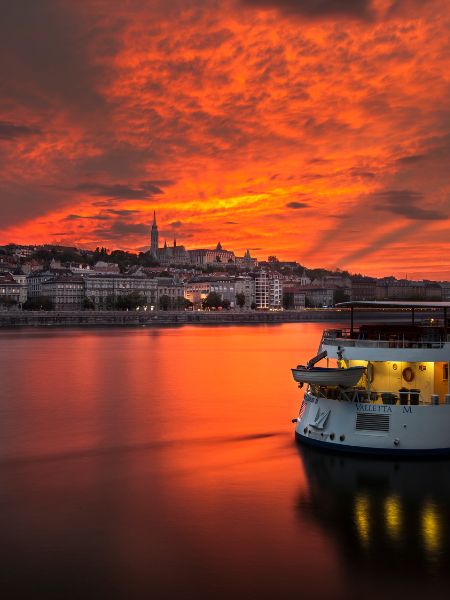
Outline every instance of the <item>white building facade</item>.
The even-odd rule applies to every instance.
[[[261,271],[256,275],[255,282],[255,297],[256,309],[263,310],[280,310],[282,307],[282,287],[281,282],[277,274],[269,273],[265,271]]]

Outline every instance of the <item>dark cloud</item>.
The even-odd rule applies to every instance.
[[[421,145],[421,152],[415,154],[403,156],[397,159],[396,164],[402,167],[406,167],[418,165],[422,168],[426,168],[431,161],[435,166],[437,161],[445,163],[442,166],[447,172],[447,164],[450,158],[450,133],[442,136],[436,136],[422,140]],[[445,113],[438,124],[442,129],[450,127],[450,114]],[[438,166],[439,170],[442,170],[441,166]],[[447,173],[445,172],[444,178]]]
[[[294,201],[286,204],[286,207],[294,209],[308,208],[309,206],[307,203],[303,202],[298,202]]]
[[[374,208],[378,210],[384,210],[412,220],[445,220],[448,216],[439,210],[424,208],[416,204],[424,201],[424,194],[409,190],[387,190],[372,194],[370,197],[374,203]]]
[[[109,217],[105,215],[94,215],[84,216],[76,214],[70,214],[68,215],[61,220],[66,221],[73,221],[82,219],[103,220],[109,220]]]
[[[0,140],[6,140],[10,141],[20,138],[43,134],[41,130],[37,128],[28,126],[27,125],[17,124],[5,121],[0,121]]]
[[[100,109],[104,111],[106,104],[97,89],[103,72],[98,62],[92,61],[89,55],[90,44],[95,39],[99,54],[114,53],[113,38],[103,31],[103,36],[93,21],[88,28],[82,12],[73,9],[77,7],[70,2],[59,2],[55,0],[19,0],[15,2],[3,2],[0,23],[0,38],[2,42],[2,51],[0,59],[0,71],[3,87],[13,99],[25,105],[48,109],[63,104],[66,109],[75,109],[80,116],[91,116]],[[18,72],[22,80],[21,86],[17,86],[17,76]]]
[[[120,216],[128,216],[132,214],[140,213],[140,211],[133,209],[108,209],[107,211],[108,213]]]
[[[56,190],[55,188],[43,185],[41,181],[33,182],[25,182],[18,178],[12,181],[8,181],[5,177],[5,182],[2,181],[3,170],[0,166],[0,221],[3,227],[10,226],[25,219],[34,219],[56,208],[60,209],[69,203],[71,199],[66,191]],[[27,170],[22,167],[24,174]]]
[[[236,225],[239,223],[232,221],[226,221],[225,224],[230,225]]]
[[[330,162],[332,162],[328,159],[327,159],[319,157],[315,157],[315,158],[308,159],[306,162],[309,164],[326,164]]]
[[[330,17],[348,17],[365,20],[371,19],[372,15],[372,0],[241,0],[242,3],[256,8],[267,9],[276,9],[280,12],[289,15],[296,15],[314,19],[318,19]]]
[[[418,154],[416,155],[412,155],[406,156],[399,158],[396,162],[401,165],[408,165],[417,163],[421,161],[425,158],[425,154]]]
[[[377,176],[372,172],[366,170],[355,167],[350,169],[346,171],[351,177],[367,179],[373,179]]]
[[[115,221],[111,228],[111,232],[120,236],[123,235],[134,235],[149,234],[149,228],[148,224],[140,223],[128,223],[120,221]]]
[[[145,181],[138,184],[140,185],[132,186],[125,184],[88,183],[83,183],[76,186],[72,189],[75,191],[85,192],[93,196],[97,196],[120,199],[135,199],[133,200],[147,199],[155,195],[159,195],[164,193],[157,184],[167,183],[168,182],[156,181]]]
[[[417,13],[418,8],[430,0],[392,0],[383,7],[376,6],[375,0],[240,0],[241,4],[262,9],[276,9],[282,14],[289,16],[296,16],[318,20],[322,19],[339,18],[355,19],[362,21],[370,21],[380,19],[388,20],[393,17],[404,15],[412,12]]]
[[[184,224],[180,221],[175,221],[169,224],[169,225],[174,228],[181,228],[183,225]]]
[[[114,240],[118,240],[125,236],[141,236],[149,233],[149,225],[144,223],[131,223],[121,220],[116,220],[109,226],[102,228],[95,229],[91,233],[96,236],[101,240],[109,239]]]
[[[135,180],[141,177],[146,163],[149,162],[155,163],[158,159],[158,153],[154,147],[142,146],[136,147],[132,143],[125,141],[116,142],[113,131],[110,131],[101,137],[99,135],[96,140],[98,151],[95,155],[79,157],[75,162],[74,169],[79,178],[102,179],[109,178]]]
[[[173,180],[163,179],[159,180],[153,180],[140,182],[142,186],[154,186],[167,187],[173,184],[174,182]]]
[[[165,229],[161,229],[163,230],[159,230],[160,238],[160,239],[164,239],[165,241],[170,240],[172,240],[177,237],[175,232],[173,230]],[[181,234],[183,239],[192,238],[195,234],[184,231]],[[168,246],[169,245],[173,242],[168,242]],[[147,227],[147,228],[149,232],[149,228]]]

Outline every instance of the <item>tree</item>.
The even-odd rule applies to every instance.
[[[53,310],[54,306],[52,299],[46,296],[39,296],[35,298],[30,298],[24,303],[22,308],[25,310]]]
[[[134,291],[127,295],[127,298],[130,305],[129,308],[133,310],[139,307],[145,306],[147,305],[147,301],[146,296],[136,291]]]
[[[32,254],[32,258],[33,258],[42,263],[46,264],[50,263],[53,257],[53,255],[51,251],[43,248],[40,248]]]
[[[225,270],[228,274],[232,275],[234,275],[238,274],[239,270],[239,267],[234,263],[230,263],[232,264],[228,264],[225,266]]]
[[[186,309],[191,309],[193,307],[193,303],[188,299],[187,298],[183,298],[183,307],[186,311]]]
[[[283,295],[283,308],[286,309],[293,309],[294,307],[294,294],[291,292],[284,292]]]
[[[105,300],[105,306],[106,310],[114,310],[116,307],[116,299],[114,295],[112,294],[111,294],[107,296]]]
[[[83,310],[93,310],[95,309],[95,305],[92,299],[91,298],[85,297],[83,300],[82,306]]]
[[[147,304],[146,297],[135,291],[123,296],[118,296],[116,302],[116,308],[120,310],[134,310],[139,307]]]
[[[344,302],[348,300],[348,295],[344,289],[339,288],[334,291],[334,301],[335,305],[337,303]]]
[[[115,300],[115,308],[119,310],[126,310],[130,308],[129,305],[127,298],[123,295],[119,295]]]
[[[4,297],[0,298],[0,305],[2,305],[6,307],[7,308],[12,308],[10,307],[15,306],[19,303],[15,299],[9,296]]]
[[[159,300],[159,305],[161,310],[167,311],[169,308],[171,304],[171,300],[169,296],[167,295],[162,295]]]
[[[236,296],[236,302],[240,309],[242,309],[245,305],[246,301],[245,294],[243,293],[237,293]]]
[[[231,304],[230,300],[226,299],[224,299],[221,304],[223,309],[229,310]]]
[[[82,262],[82,258],[79,252],[75,250],[68,249],[64,249],[58,256],[59,259],[62,263],[67,262],[71,262],[78,263]]]
[[[139,264],[144,267],[152,267],[159,266],[159,263],[155,258],[150,252],[143,253],[141,252],[138,257],[138,264]]]
[[[217,309],[222,303],[221,295],[215,292],[210,292],[207,297],[203,300],[202,305],[204,309],[212,309],[210,308]]]

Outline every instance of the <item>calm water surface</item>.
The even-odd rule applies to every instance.
[[[301,396],[288,369],[314,355],[324,324],[288,324],[280,325],[65,331],[24,330],[0,333],[0,515],[1,527],[0,566],[3,597],[52,598],[234,598],[343,598],[447,597],[450,586],[450,462],[399,462],[343,457],[297,447],[290,420],[297,414]]]

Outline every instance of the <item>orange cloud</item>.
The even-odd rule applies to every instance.
[[[29,0],[25,20],[22,11],[12,8],[0,26],[5,55],[13,67],[1,74],[5,83],[0,116],[0,204],[2,227],[0,243],[57,241],[89,247],[100,245],[136,249],[149,245],[149,224],[155,208],[162,231],[190,247],[223,244],[240,252],[253,247],[262,258],[272,254],[313,266],[339,267],[375,275],[413,273],[419,277],[450,277],[449,268],[442,257],[448,255],[450,112],[448,106],[448,48],[449,8],[447,2],[331,1],[318,4],[308,1],[231,0],[218,4],[203,0],[165,2],[133,0],[112,10],[106,1],[84,2],[43,0],[39,7]]]

